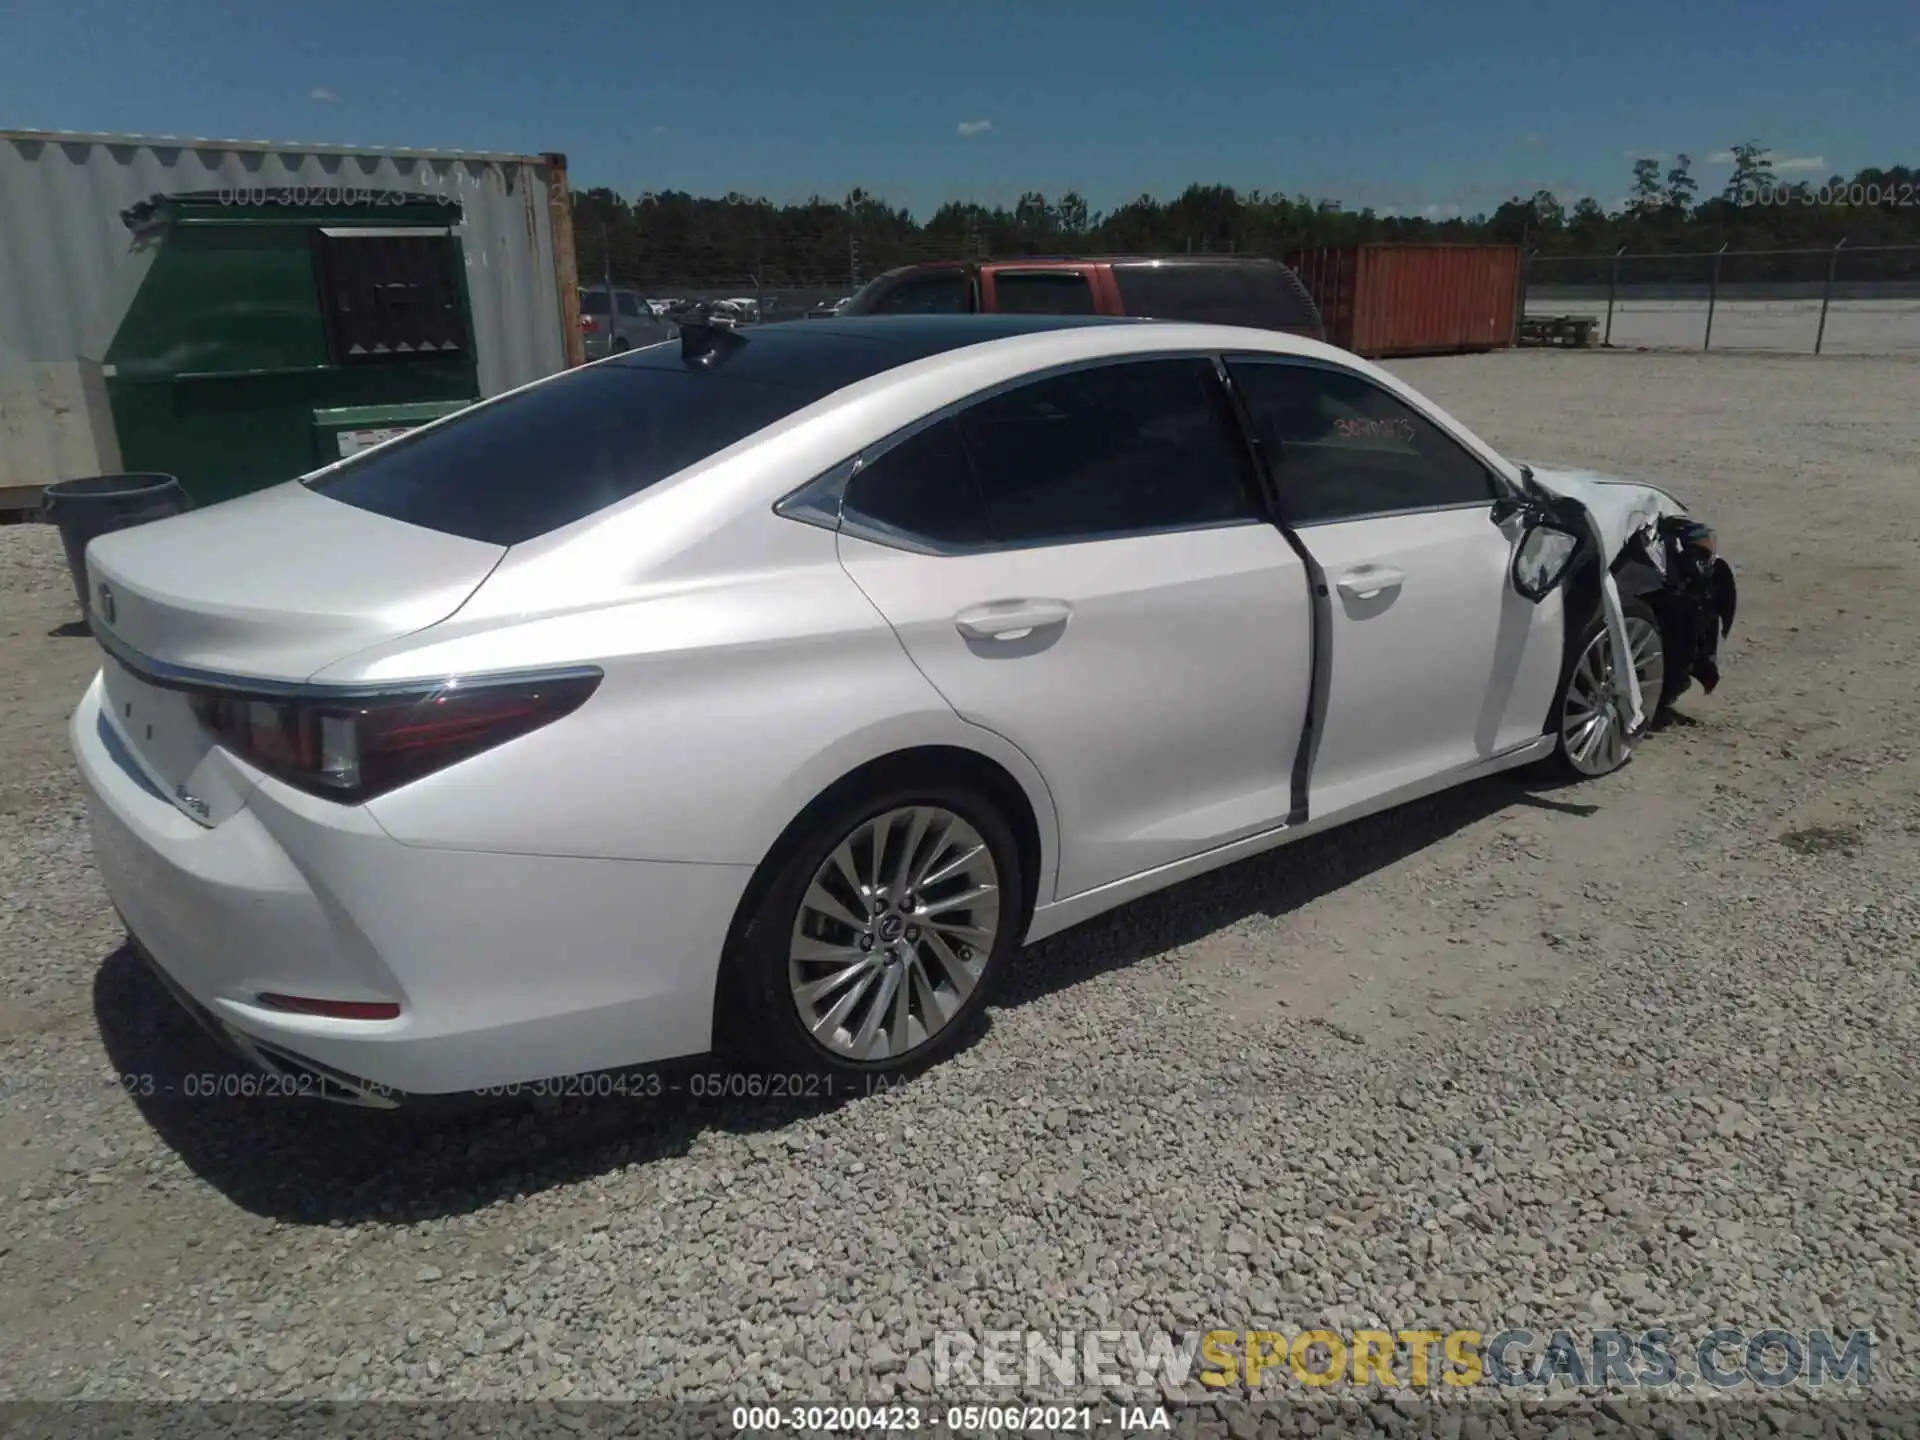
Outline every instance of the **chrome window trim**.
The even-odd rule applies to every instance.
[[[1484,500],[1451,502],[1440,504],[1371,511],[1333,518],[1315,519],[1288,519],[1289,526],[1302,531],[1329,526],[1402,516],[1488,510],[1494,502],[1494,496]]]
[[[1223,362],[1222,352],[1212,347],[1145,351],[1065,362],[1001,381],[930,411],[840,461],[773,504],[775,514],[898,550],[941,557],[996,553],[1170,534],[1187,533],[1273,523],[1256,505],[1253,513],[1216,521],[1119,531],[1102,531],[1018,541],[990,541],[968,545],[949,545],[906,534],[845,510],[844,489],[855,474],[927,428],[959,415],[962,411],[1016,389],[1067,374],[1125,364],[1173,360],[1209,360],[1217,369]],[[1242,437],[1222,421],[1222,436],[1232,448],[1242,444]]]
[[[138,651],[95,619],[91,628],[102,650],[133,676],[159,689],[211,691],[259,699],[346,701],[418,695],[426,696],[469,686],[523,684],[572,679],[604,679],[604,669],[594,665],[553,666],[500,671],[467,672],[378,683],[293,682],[233,674],[159,660]]]

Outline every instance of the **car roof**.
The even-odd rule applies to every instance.
[[[745,327],[733,332],[742,343],[720,351],[701,370],[736,380],[789,387],[822,396],[880,374],[954,350],[1020,336],[1094,327],[1128,327],[1148,323],[1124,317],[964,314],[863,316]],[[686,369],[679,341],[669,341],[625,353],[603,363],[613,367]]]
[[[1051,268],[1090,264],[1105,264],[1119,266],[1149,265],[1210,267],[1233,266],[1280,266],[1282,262],[1271,257],[1253,255],[1169,253],[1132,253],[1126,254],[1051,255],[1012,256],[1003,255],[919,262],[893,268],[883,273],[887,277],[923,272],[969,268],[973,266]]]

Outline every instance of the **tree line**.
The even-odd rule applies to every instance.
[[[572,195],[577,263],[583,283],[605,276],[646,289],[726,287],[849,289],[890,267],[934,259],[1062,253],[1245,253],[1277,255],[1295,247],[1371,243],[1502,243],[1523,245],[1563,279],[1585,269],[1574,256],[1704,254],[1726,248],[1744,265],[1743,278],[1806,278],[1804,258],[1739,256],[1740,252],[1920,244],[1920,168],[1872,167],[1824,181],[1781,177],[1766,146],[1752,141],[1732,147],[1732,170],[1718,194],[1702,195],[1690,156],[1636,160],[1626,203],[1610,209],[1588,196],[1569,202],[1545,189],[1473,216],[1388,214],[1307,197],[1195,183],[1169,201],[1145,194],[1108,212],[1095,212],[1082,195],[1026,193],[1011,208],[953,200],[921,222],[908,210],[858,188],[837,202],[818,197],[785,206],[735,193],[717,199],[671,190],[627,199],[604,187]],[[1848,256],[1853,278],[1920,278],[1920,255]],[[1635,278],[1692,278],[1698,264],[1676,260],[1664,267],[1636,260]]]

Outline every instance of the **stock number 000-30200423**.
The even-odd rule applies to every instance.
[[[608,1098],[649,1099],[673,1096],[704,1100],[771,1099],[825,1099],[882,1093],[902,1080],[884,1075],[851,1077],[815,1072],[769,1072],[738,1070],[716,1070],[685,1073],[650,1071],[627,1073],[612,1071],[483,1086],[477,1093],[490,1097]]]
[[[365,207],[376,208],[425,203],[456,204],[458,198],[449,191],[433,188],[416,193],[366,187],[314,186],[221,187],[216,193],[218,204],[228,207]]]
[[[994,1404],[937,1407],[908,1404],[851,1405],[736,1406],[731,1413],[732,1429],[743,1435],[774,1433],[842,1433],[862,1435],[926,1430],[961,1434],[1088,1433],[1109,1425],[1122,1424],[1133,1430],[1171,1428],[1164,1409],[1143,1408],[1136,1414],[1108,1415],[1089,1406]]]

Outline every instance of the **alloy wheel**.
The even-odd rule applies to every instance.
[[[866,1063],[898,1060],[945,1031],[976,988],[995,949],[1001,923],[1001,882],[991,849],[976,829],[954,812],[933,805],[894,809],[864,821],[830,850],[803,895],[791,932],[788,969],[791,994],[801,1022],[817,1043],[839,1058]]]
[[[1615,695],[1615,658],[1610,632],[1603,627],[1587,645],[1573,671],[1563,712],[1562,743],[1570,764],[1583,775],[1605,775],[1625,763],[1635,734],[1629,732],[1623,699]],[[1625,616],[1625,627],[1645,716],[1650,719],[1664,691],[1664,648],[1658,626],[1641,615]]]

